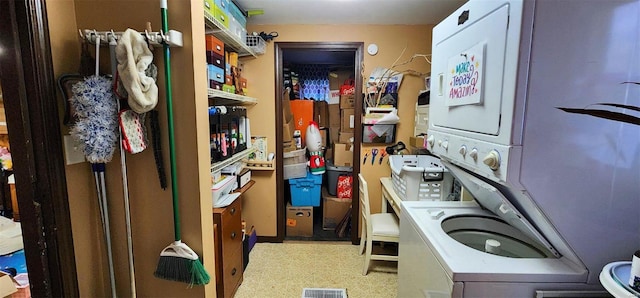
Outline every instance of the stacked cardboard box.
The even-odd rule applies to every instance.
[[[345,216],[348,216],[352,202],[352,198],[347,198],[343,199],[329,194],[326,188],[322,188],[323,210],[323,217],[322,224],[323,230],[335,230],[336,226],[342,221]]]
[[[293,114],[291,110],[290,99],[289,91],[286,91],[283,96],[282,100],[283,120],[283,151],[288,152],[292,151],[296,149],[295,144],[293,140],[293,136],[295,128],[294,120]]]
[[[355,94],[342,94],[340,97],[339,104],[334,105],[339,109],[340,121],[331,121],[331,124],[335,124],[336,126],[331,133],[334,141],[333,152],[333,161],[336,166],[353,166],[352,152],[351,147],[353,143],[355,102]],[[330,115],[338,115],[334,108],[333,113],[330,109]]]

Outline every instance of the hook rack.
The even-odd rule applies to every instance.
[[[162,45],[165,43],[172,47],[183,47],[183,42],[182,33],[178,31],[174,30],[169,30],[167,35],[162,32],[150,32],[146,30],[140,33],[146,37],[147,41],[152,45]],[[117,41],[124,32],[114,32],[113,30],[107,31],[99,31],[88,29],[80,30],[79,28],[79,33],[82,38],[90,43],[95,43],[98,36],[101,41],[105,41],[106,45],[114,39]]]

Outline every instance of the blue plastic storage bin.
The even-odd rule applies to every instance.
[[[321,189],[322,179],[322,175],[314,175],[307,171],[306,177],[302,178],[289,179],[291,194],[292,207],[293,206],[297,207],[302,206],[312,206],[316,207],[320,206]]]

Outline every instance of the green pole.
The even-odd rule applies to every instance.
[[[175,151],[174,128],[172,102],[171,72],[170,69],[170,54],[169,45],[165,42],[163,43],[164,57],[164,62],[166,94],[167,116],[169,135],[170,159],[170,167],[173,205],[174,227],[174,240],[177,241],[181,240],[180,221],[178,201],[178,192],[176,155]],[[161,7],[162,29],[164,34],[168,34],[167,0],[161,0]]]

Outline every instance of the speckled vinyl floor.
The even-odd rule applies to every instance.
[[[284,243],[257,243],[251,252],[248,266],[244,273],[243,281],[236,293],[235,298],[274,297],[300,297],[304,288],[335,288],[346,289],[348,297],[353,298],[365,297],[369,298],[378,297],[382,298],[397,297],[397,262],[372,261],[368,275],[362,276],[364,256],[359,254],[359,246],[352,245],[348,242],[286,242]]]

